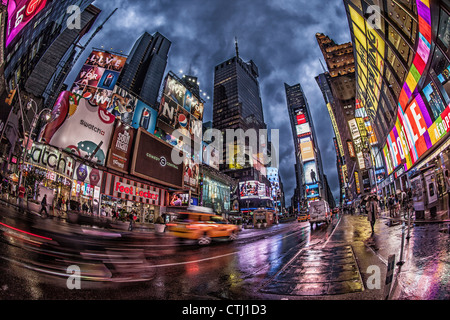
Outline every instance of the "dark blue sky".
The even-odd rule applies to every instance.
[[[93,4],[102,9],[102,13],[93,29],[111,13],[114,8],[118,8],[117,12],[94,39],[89,46],[128,54],[135,40],[145,31],[152,34],[158,31],[169,39],[172,43],[166,72],[172,71],[180,75],[179,71],[199,77],[200,88],[211,97],[205,107],[205,121],[212,120],[212,106],[214,67],[235,55],[234,38],[238,37],[240,57],[246,61],[253,60],[259,68],[260,75],[259,79],[265,118],[268,129],[280,129],[280,170],[285,189],[286,199],[288,206],[295,187],[294,165],[295,161],[293,140],[289,122],[284,87],[284,83],[291,85],[301,83],[311,108],[323,160],[324,169],[335,197],[340,196],[331,122],[320,90],[314,78],[323,71],[319,61],[324,60],[315,38],[317,31],[326,34],[339,43],[351,41],[343,0],[154,0],[97,0]],[[92,48],[88,48],[67,80],[70,85]]]

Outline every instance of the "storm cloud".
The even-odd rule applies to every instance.
[[[234,39],[238,39],[240,57],[246,61],[253,60],[259,68],[260,76],[259,80],[265,119],[269,129],[280,129],[280,139],[281,175],[285,188],[286,199],[288,206],[296,184],[294,170],[295,159],[293,138],[290,127],[284,88],[284,83],[291,85],[301,83],[307,97],[315,124],[325,172],[335,197],[339,197],[339,186],[331,122],[320,90],[315,80],[316,76],[323,72],[319,60],[323,58],[315,38],[317,32],[326,34],[339,43],[351,41],[343,0],[278,0],[156,0],[152,1],[142,0],[121,1],[117,0],[98,0],[93,4],[101,9],[102,13],[91,32],[117,7],[117,12],[94,39],[81,57],[67,81],[70,85],[92,47],[128,54],[135,41],[145,31],[152,34],[157,31],[169,39],[172,43],[166,72],[171,71],[181,76],[180,69],[185,74],[197,76],[202,90],[210,97],[205,107],[205,121],[212,120],[212,107],[214,66],[236,55]]]

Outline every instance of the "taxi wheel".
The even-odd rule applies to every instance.
[[[204,234],[199,238],[197,242],[198,244],[203,246],[208,245],[211,243],[212,240],[206,233]]]
[[[233,231],[230,235],[228,239],[230,240],[228,241],[233,241],[237,239],[238,237],[238,233],[235,231]]]

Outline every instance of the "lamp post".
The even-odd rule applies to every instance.
[[[29,133],[27,138],[25,147],[21,157],[21,161],[18,161],[20,165],[20,162],[24,163],[26,157],[28,146],[30,142],[30,138],[34,131],[38,120],[39,120],[44,112],[49,112],[50,114],[52,110],[48,109],[50,108],[45,108],[38,113],[38,107],[36,102],[32,99],[27,103],[26,109],[27,111],[33,108],[34,114]],[[23,170],[20,170],[19,177],[19,187],[22,183],[23,176],[22,174]],[[48,113],[46,117],[47,122],[50,118],[50,116]]]

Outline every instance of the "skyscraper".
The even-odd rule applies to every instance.
[[[296,161],[295,168],[297,184],[292,204],[296,211],[300,204],[306,200],[309,202],[317,200],[323,195],[323,169],[320,152],[316,138],[316,134],[309,106],[306,97],[300,84],[292,85],[285,84],[288,112],[291,124],[296,157]]]
[[[236,50],[236,56],[216,66],[214,81],[213,124],[214,128],[221,130],[228,129],[247,129],[251,128],[258,129],[265,129],[263,110],[258,79],[259,73],[257,66],[252,60],[245,62],[240,58],[238,50]]]
[[[171,46],[171,42],[158,32],[152,35],[146,32],[135,42],[126,64],[118,82],[122,87],[140,96],[143,101],[152,106],[156,106],[159,93],[165,70],[167,65],[168,55]]]
[[[259,74],[258,68],[252,60],[245,62],[240,58],[236,40],[236,56],[215,66],[213,110],[213,128],[223,131],[230,129],[236,130],[241,129],[246,133],[250,129],[256,130],[258,146],[261,138],[258,133],[260,129],[266,129],[264,118],[258,78]],[[223,147],[223,162],[220,167],[223,172],[239,182],[240,188],[244,187],[240,193],[239,200],[241,211],[245,208],[251,208],[268,207],[271,201],[268,193],[270,182],[266,176],[266,166],[260,162],[259,154],[260,150],[253,150],[247,143],[247,137],[241,141],[234,142],[234,146],[225,144],[227,139],[224,136]],[[244,190],[246,186],[253,186],[254,193],[248,195]],[[231,151],[230,157],[227,159],[227,151]]]

